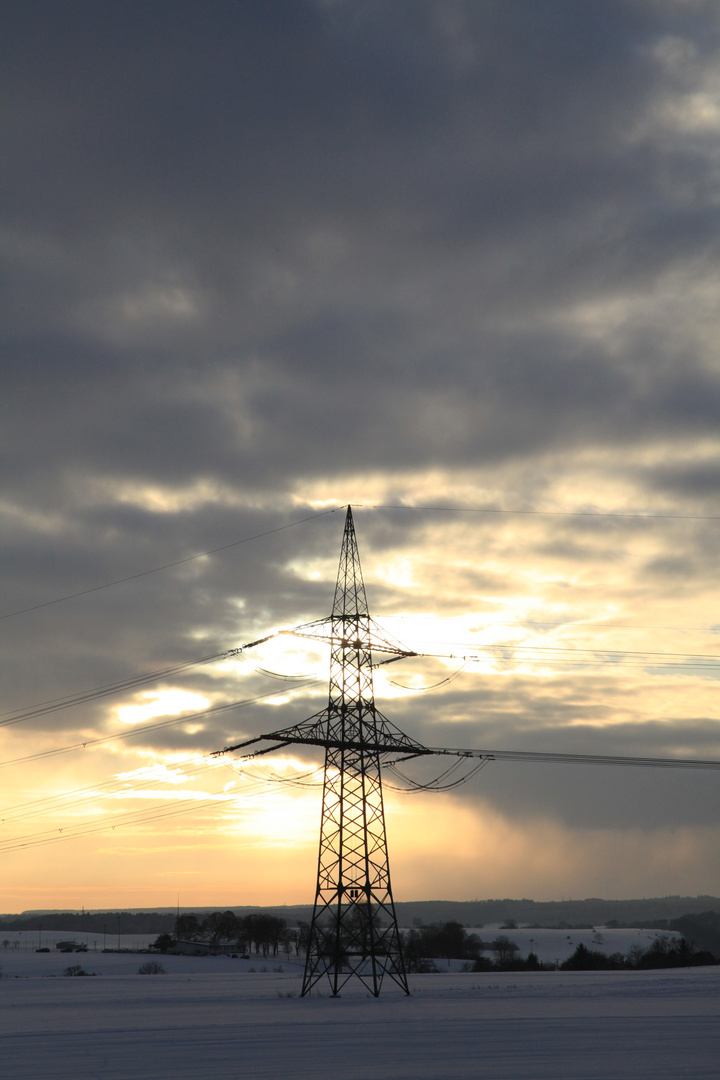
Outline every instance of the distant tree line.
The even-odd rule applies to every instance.
[[[684,937],[679,939],[661,933],[647,948],[633,946],[626,955],[621,953],[607,954],[580,944],[569,958],[561,964],[541,962],[534,952],[521,957],[519,945],[502,931],[487,941],[465,929],[458,921],[449,921],[425,926],[416,926],[402,934],[403,953],[407,970],[412,973],[439,971],[443,969],[442,961],[461,960],[465,971],[494,971],[550,970],[558,967],[563,970],[613,970],[695,966],[720,963],[716,954]],[[176,918],[172,934],[161,934],[153,946],[165,952],[177,941],[193,941],[228,947],[244,954],[260,954],[264,957],[275,956],[281,951],[300,955],[306,952],[310,926],[304,921],[290,927],[284,919],[262,912],[239,916],[227,909],[223,912],[213,912],[201,919],[193,914],[182,914]],[[687,916],[688,920],[701,918],[705,927],[720,929],[720,916],[710,913],[710,917]],[[511,919],[501,929],[514,929]]]
[[[209,914],[202,920],[190,913],[180,915],[176,918],[172,934],[164,933],[157,938],[154,947],[166,953],[176,941],[201,942],[216,945],[227,944],[243,954],[254,952],[265,957],[277,955],[279,951],[300,953],[306,949],[308,929],[307,924],[301,923],[290,928],[284,919],[265,913],[252,913],[241,918],[229,910]]]
[[[437,962],[451,959],[464,961],[463,970],[476,972],[489,971],[552,970],[559,966],[553,963],[543,963],[533,951],[522,958],[518,944],[505,934],[499,934],[489,941],[483,941],[476,934],[467,932],[458,922],[450,922],[414,928],[403,936],[403,949],[407,968],[411,972],[429,972],[442,970]],[[636,945],[631,948],[627,955],[616,953],[609,955],[580,944],[570,958],[559,965],[561,970],[645,969],[710,965],[720,963],[718,956],[708,949],[700,949],[686,938],[677,939],[661,934],[646,948]]]
[[[680,967],[705,966],[719,964],[720,959],[710,951],[699,949],[685,938],[671,938],[666,935],[659,935],[646,949],[638,945],[632,946],[626,955],[618,952],[610,955],[589,948],[582,944],[578,945],[571,957],[560,965],[561,970],[643,970]]]
[[[501,934],[489,941],[484,941],[477,935],[466,930],[459,922],[451,921],[443,923],[434,923],[429,926],[415,927],[403,935],[403,951],[407,968],[411,972],[425,972],[438,970],[436,960],[464,960],[466,970],[480,971],[493,968],[500,969],[510,966],[517,960],[519,946],[505,935]],[[491,952],[493,959],[483,956],[487,952]]]
[[[300,920],[290,926],[285,919],[266,912],[253,912],[242,917],[229,910],[204,916],[151,912],[58,912],[0,919],[0,931],[65,931],[70,937],[75,933],[138,935],[159,934],[154,948],[168,950],[175,940],[194,940],[231,946],[239,952],[275,955],[280,951],[305,955],[309,931],[308,923]],[[683,936],[682,942],[661,934],[647,950],[636,946],[626,954],[607,954],[582,946],[561,966],[567,970],[585,970],[607,968],[648,968],[720,963],[720,912],[710,910],[669,920],[662,919],[633,925],[646,928],[680,932]],[[554,965],[543,965],[532,952],[526,957],[521,957],[519,947],[504,932],[487,941],[466,930],[459,921],[453,920],[422,925],[417,918],[414,927],[403,934],[403,950],[409,972],[438,970],[438,962],[449,959],[462,960],[468,970],[532,970]],[[516,929],[515,920],[507,918],[501,929]]]
[[[477,960],[482,952],[487,946],[477,935],[467,932],[459,922],[450,921],[443,923],[434,923],[428,926],[414,927],[403,935],[403,953],[408,972],[419,972],[436,970],[435,959],[459,959],[469,961]]]
[[[709,951],[720,957],[720,913],[711,910],[699,913],[684,915],[676,919],[666,920],[659,920],[644,924],[647,928],[661,930],[672,930],[680,933],[700,949]]]

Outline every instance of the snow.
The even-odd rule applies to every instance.
[[[129,953],[41,954],[17,949],[0,954],[0,1061],[3,1080],[197,1080],[211,1075],[214,1080],[340,1080],[631,1080],[717,1080],[720,1055],[720,967],[642,972],[445,973],[410,977],[411,998],[388,986],[377,1000],[350,983],[338,1000],[321,994],[300,999],[300,969],[278,960],[245,961],[228,957],[159,957],[168,974],[142,977],[136,970],[146,957]],[[77,962],[97,977],[63,978],[62,970]],[[265,964],[267,972],[247,970]]]

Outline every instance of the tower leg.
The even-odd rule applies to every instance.
[[[409,993],[391,888],[378,754],[360,750],[327,749],[317,886],[304,973],[302,995],[307,995],[317,983],[326,979],[331,993],[336,996],[350,978],[357,977],[374,996],[378,996],[386,975],[405,992]]]

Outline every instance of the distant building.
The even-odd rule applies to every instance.
[[[168,955],[173,954],[202,956],[228,954],[231,950],[231,945],[228,943],[213,943],[197,941],[184,941],[180,940],[175,942],[167,951]]]

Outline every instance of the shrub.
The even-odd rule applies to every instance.
[[[157,961],[147,961],[140,966],[138,970],[138,974],[145,975],[160,975],[166,973],[165,969],[162,964]]]
[[[613,970],[620,969],[626,966],[626,960],[619,954],[613,954],[609,956],[600,951],[589,949],[580,942],[571,956],[560,965],[561,970],[576,970],[580,971],[593,970]]]
[[[151,949],[161,951],[163,954],[173,947],[174,940],[170,934],[164,933],[159,935],[156,939],[150,946]]]
[[[71,965],[64,969],[63,975],[67,976],[87,976],[89,973],[85,971],[83,967],[78,964],[74,964],[76,965]]]

